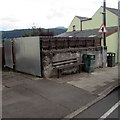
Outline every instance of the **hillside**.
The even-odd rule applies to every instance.
[[[32,34],[33,29],[17,29],[19,30],[6,31],[2,31],[2,39],[16,38],[19,37],[25,36],[27,33],[27,35]],[[56,28],[52,28],[50,29],[48,30],[54,32],[53,33],[53,35],[56,35],[66,32],[67,29],[65,28],[58,27]],[[42,28],[43,31],[47,31],[48,29],[46,29]]]

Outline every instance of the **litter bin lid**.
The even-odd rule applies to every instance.
[[[96,54],[87,53],[85,54],[84,55],[94,56]]]
[[[91,59],[95,59],[95,54],[87,53],[89,54],[84,54],[83,57],[86,58]]]
[[[115,55],[115,53],[113,52],[109,52],[106,54],[111,55]]]

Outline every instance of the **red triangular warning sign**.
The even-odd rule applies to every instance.
[[[107,33],[108,32],[105,25],[103,24],[99,27],[101,28],[97,31],[100,33]]]

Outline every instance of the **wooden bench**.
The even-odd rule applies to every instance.
[[[79,58],[77,56],[76,58],[72,58],[63,60],[55,61],[52,62],[53,69],[56,69],[58,73],[58,78],[59,78],[61,73],[63,69],[69,68],[77,66],[79,67],[79,74],[81,71],[82,66],[84,63],[79,62]]]

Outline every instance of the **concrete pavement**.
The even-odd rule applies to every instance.
[[[61,78],[57,79],[58,78],[53,78],[43,79],[29,75],[24,74],[11,71],[7,70],[2,72],[3,78],[3,118],[59,118],[72,117],[93,104],[104,97],[106,95],[113,89],[117,86],[119,85],[118,80],[118,66],[111,68],[100,68],[95,70],[95,72],[91,73],[84,73],[61,76]]]

